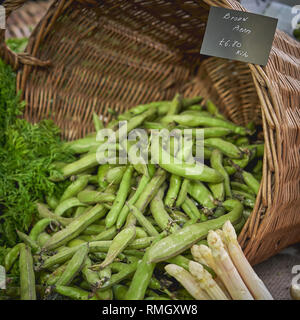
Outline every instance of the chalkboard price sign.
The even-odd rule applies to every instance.
[[[265,66],[267,64],[275,33],[278,20],[274,18],[264,16],[247,12],[239,11],[217,7],[211,7],[209,14],[208,21],[203,41],[200,53],[204,55],[214,56],[256,64]]]

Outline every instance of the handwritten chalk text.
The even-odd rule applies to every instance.
[[[250,34],[252,31],[249,29],[243,28],[239,25],[235,25],[237,26],[234,26],[232,30],[235,31],[246,34]]]
[[[229,12],[227,13],[223,16],[223,20],[224,19],[237,22],[242,21],[242,22],[246,22],[248,19],[248,17],[242,17],[232,16]]]

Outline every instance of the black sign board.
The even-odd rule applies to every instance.
[[[256,14],[217,7],[211,7],[209,14],[208,21],[200,53],[206,55],[242,61],[260,65],[265,65],[267,64],[275,33],[278,20],[277,19]]]

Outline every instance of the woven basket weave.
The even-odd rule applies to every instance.
[[[26,53],[18,56],[7,49],[4,43],[4,34],[1,35],[0,56],[17,70],[17,86],[28,104],[24,117],[34,122],[46,117],[51,118],[61,127],[64,138],[71,139],[80,137],[93,130],[92,121],[92,111],[109,118],[108,108],[123,111],[137,104],[162,99],[171,99],[178,90],[186,96],[202,95],[211,98],[231,120],[239,124],[245,124],[251,120],[262,124],[265,143],[265,150],[262,182],[253,212],[239,236],[239,240],[252,265],[262,261],[289,245],[300,241],[300,129],[300,44],[277,30],[268,64],[264,67],[216,58],[205,58],[199,54],[210,6],[219,6],[245,11],[236,0],[176,1],[156,0],[61,0],[55,1],[30,37]],[[27,0],[5,0],[8,15]]]

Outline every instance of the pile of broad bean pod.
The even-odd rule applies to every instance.
[[[73,299],[128,300],[191,299],[190,293],[164,271],[166,264],[176,265],[187,270],[192,257],[190,249],[193,245],[207,245],[206,237],[209,231],[219,229],[229,220],[238,234],[251,213],[260,184],[264,146],[257,138],[253,124],[243,127],[226,120],[211,101],[205,101],[200,97],[186,99],[177,94],[172,101],[155,102],[135,107],[120,115],[105,126],[106,132],[116,132],[115,142],[109,142],[105,152],[98,149],[108,141],[99,141],[99,130],[104,128],[102,121],[94,114],[95,132],[82,139],[66,143],[65,147],[79,157],[73,164],[56,163],[62,175],[52,178],[58,181],[70,178],[72,182],[59,199],[47,197],[47,204],[37,203],[38,218],[28,235],[18,232],[21,242],[8,253],[5,260],[5,267],[8,274],[12,266],[19,261],[20,275],[20,288],[7,288],[7,296],[18,299],[61,299],[65,297]],[[149,139],[146,151],[153,147],[154,163],[98,164],[115,148],[121,159],[122,150],[134,147],[132,141],[121,140],[135,128],[144,129]],[[181,130],[190,129],[190,142],[180,143],[175,134],[165,143],[153,138],[158,130]],[[204,144],[203,154],[204,160],[203,170],[199,170],[199,163],[190,161],[200,143]],[[202,128],[203,142],[195,140],[196,128]],[[126,130],[120,125],[120,121],[127,121]],[[163,161],[163,156],[170,156],[170,162]],[[184,161],[178,163],[175,159]]]

